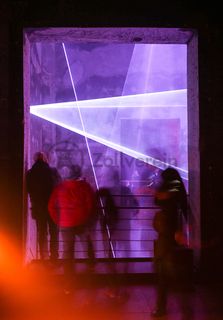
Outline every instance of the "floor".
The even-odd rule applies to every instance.
[[[137,276],[129,275],[129,279],[125,273],[117,275],[113,274],[109,276],[97,274],[90,268],[80,272],[80,268],[76,271],[69,291],[65,291],[63,276],[53,266],[37,264],[31,268],[26,268],[18,271],[18,273],[12,274],[10,279],[5,279],[1,278],[0,287],[0,320],[69,320],[73,319],[82,320],[139,320],[152,319],[150,314],[154,307],[156,294],[156,284],[154,279],[150,278],[145,275],[137,280]],[[223,283],[198,284],[195,280],[195,284],[183,290],[176,289],[171,291],[169,295],[167,315],[159,318],[165,320],[223,320]]]

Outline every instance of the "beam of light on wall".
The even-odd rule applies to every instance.
[[[187,45],[161,44],[145,44],[141,43],[139,44],[135,44],[132,54],[131,60],[123,89],[123,95],[164,91],[169,90],[169,88],[179,89],[182,88],[186,88],[187,60]]]
[[[133,91],[133,93],[139,93],[148,94],[149,90],[148,91],[149,85],[150,70],[152,59],[152,51],[153,45],[143,44],[135,44],[131,60],[126,78],[125,85],[124,84],[122,95],[124,96]],[[159,98],[166,96],[162,102],[167,104],[168,98],[174,97],[174,94],[169,92],[165,94],[162,91],[162,96],[160,96],[160,93],[156,93],[148,96],[153,99],[153,103],[161,102]],[[144,119],[150,117],[146,115],[147,111],[145,106],[145,108],[138,108],[138,117],[139,121],[138,122],[139,126],[143,126]],[[137,130],[135,135],[135,139],[134,150],[141,150],[142,139],[141,138],[142,135],[141,130]],[[117,121],[120,117],[119,112],[120,114],[120,108],[119,108],[116,115],[116,121],[115,126],[117,126]],[[138,74],[137,81],[135,81],[136,76]],[[180,93],[182,99],[182,93]],[[182,100],[180,103],[184,103]],[[140,71],[140,76],[138,75]]]
[[[159,92],[130,95],[106,98],[85,100],[75,101],[56,103],[36,105],[30,106],[31,109],[40,110],[44,110],[50,108],[59,109],[63,108],[70,109],[79,107],[80,109],[89,108],[107,109],[108,108],[140,108],[177,107],[187,107],[187,89],[182,89],[180,90],[175,90]]]
[[[84,120],[82,116],[81,110],[79,106],[79,103],[76,91],[72,74],[68,57],[65,45],[63,42],[62,45],[64,52],[65,58],[66,60],[72,86],[74,95],[76,100],[76,106],[77,108],[80,121],[82,130],[84,133],[85,141],[89,157],[92,167],[94,177],[97,189],[98,189],[98,183],[95,170],[94,170],[92,157],[87,137],[85,133],[85,125]]]
[[[103,137],[97,136],[86,131],[85,132],[79,128],[76,128],[75,126],[67,124],[59,120],[59,117],[57,120],[50,117],[46,115],[41,115],[35,112],[35,110],[31,109],[31,113],[45,120],[49,121],[62,127],[69,130],[86,137],[92,140],[102,144],[106,146],[116,150],[143,162],[151,165],[161,169],[165,169],[169,164],[167,163],[151,157],[145,154],[136,151],[121,145],[105,139]],[[188,174],[187,170],[173,166],[171,166],[176,168],[184,179],[188,179]]]
[[[64,42],[62,45],[64,52],[71,81],[74,94],[77,103],[77,107],[80,123],[81,123],[81,127],[83,132],[83,136],[84,136],[87,149],[91,165],[93,173],[96,186],[97,190],[99,189],[98,179],[97,178],[95,168],[94,168],[92,156],[88,141],[88,137],[87,137],[85,128],[85,124],[80,107],[79,106],[78,99],[75,87],[70,65],[66,49]],[[111,242],[111,237],[109,228],[107,224],[106,223],[106,228],[110,245],[113,257],[115,258],[115,253],[112,241]],[[101,205],[103,208],[103,204],[101,199],[100,198]],[[105,216],[105,212],[103,210],[104,214]]]
[[[133,119],[142,120],[147,119],[178,118],[182,119],[182,123],[185,122],[186,116],[186,106],[187,90],[180,90],[178,91],[174,91],[159,93],[117,97],[111,98],[69,102],[53,104],[31,106],[30,109],[31,113],[34,113],[39,116],[43,116],[56,120],[58,119],[68,125],[83,130],[83,121],[84,123],[85,131],[103,137],[116,143],[120,143],[120,125],[121,119]],[[144,110],[143,114],[140,110]],[[143,144],[139,147],[142,148]],[[82,117],[80,117],[80,111]]]
[[[152,58],[152,49],[154,45],[155,44],[135,44],[130,63],[124,86],[123,89],[123,93],[122,95],[124,96],[130,93],[147,93],[149,92],[148,87],[148,81],[150,74],[150,68],[152,61],[151,56]]]
[[[30,111],[31,113],[49,120],[55,121],[59,120],[59,122],[70,127],[73,127],[83,131],[83,121],[86,133],[102,137],[115,143],[120,144],[121,132],[121,123],[122,119],[135,119],[140,120],[139,108],[142,107],[145,111],[141,120],[148,119],[178,118],[185,122],[186,116],[186,108],[187,90],[178,90],[167,92],[128,96],[100,99],[81,101],[68,102],[64,103],[41,105],[31,106]],[[144,144],[142,143],[137,150],[144,153]],[[132,143],[131,131],[129,134],[129,143]],[[129,147],[131,146],[125,143],[125,147]],[[80,119],[80,111],[82,117]]]
[[[70,102],[42,105],[30,106],[30,112],[37,116],[75,131],[86,132],[88,136],[100,138],[112,144],[119,145],[128,149],[134,150],[140,154],[146,155],[147,141],[143,140],[144,132],[140,131],[141,139],[141,143],[137,144],[135,137],[136,131],[135,133],[130,129],[126,131],[127,136],[124,143],[122,137],[123,136],[122,127],[123,119],[129,119],[138,123],[151,119],[168,119],[180,119],[181,127],[186,127],[187,111],[187,90],[173,90],[173,91],[136,95],[81,101]],[[160,134],[166,135],[165,132],[160,133],[159,128],[155,128],[157,132],[156,143],[159,147]],[[170,125],[167,132],[172,132],[172,138],[174,138],[174,130]],[[79,113],[81,111],[85,129],[83,129]],[[144,111],[143,113],[139,112],[141,105]],[[174,145],[176,141],[167,141],[171,144]],[[183,170],[188,168],[183,166]]]

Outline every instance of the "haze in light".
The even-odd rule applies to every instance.
[[[30,113],[54,123],[58,122],[63,126],[71,128],[73,127],[79,130],[83,130],[81,122],[78,108],[80,109],[84,124],[86,133],[92,135],[97,136],[110,141],[110,142],[120,144],[122,135],[121,132],[122,121],[128,119],[135,119],[136,121],[140,121],[148,119],[154,119],[173,118],[180,119],[184,123],[187,100],[187,90],[177,90],[175,91],[154,93],[99,99],[52,104],[31,106],[30,109]],[[136,152],[144,152],[144,144],[142,140],[140,145],[133,147]],[[129,148],[132,141],[131,132],[128,132],[129,139],[125,142],[124,146]],[[140,116],[139,109],[140,107],[144,110],[142,119]]]
[[[146,44],[89,42],[84,42],[51,43],[47,42],[31,43],[30,66],[30,87],[31,115],[31,127],[30,156],[39,147],[55,151],[53,164],[63,173],[63,166],[81,162],[84,174],[93,186],[106,187],[112,185],[110,178],[113,168],[118,170],[122,183],[129,187],[134,194],[140,194],[142,185],[146,183],[156,167],[163,169],[168,165],[174,166],[185,180],[188,176],[187,118],[187,45],[169,44]],[[145,239],[145,235],[140,236],[137,230],[137,225],[133,224],[131,231],[131,253],[122,251],[122,243],[116,240],[116,247],[122,257],[146,257],[153,253],[148,250],[144,251],[145,243],[134,239]],[[68,161],[63,155],[70,156],[69,149],[60,150],[54,147],[64,141],[68,141],[77,147],[84,157],[81,161],[74,151]],[[96,257],[106,257],[107,243],[103,250],[96,246]],[[146,241],[151,238],[151,234],[147,233]],[[98,163],[96,159],[98,153],[101,157]],[[101,237],[99,231],[96,242]],[[93,165],[90,159],[91,154],[93,158]],[[185,181],[186,188],[189,181]]]
[[[131,132],[127,133],[130,139],[125,139],[124,145],[121,142],[122,119],[137,119],[138,115],[138,108],[145,108],[144,119],[150,118],[162,119],[164,111],[171,107],[171,111],[168,112],[172,119],[174,114],[176,118],[182,117],[182,109],[186,108],[187,103],[186,99],[187,95],[187,90],[176,90],[172,91],[126,96],[110,98],[97,99],[82,101],[78,101],[62,103],[31,106],[30,113],[67,129],[82,135],[116,150],[126,154],[149,164],[154,165],[163,170],[168,164],[152,157],[144,152],[144,144],[142,140],[141,146],[132,144],[132,137]],[[187,179],[187,171],[182,168],[177,168],[183,177]],[[80,108],[85,128],[85,132],[83,130],[79,115],[78,108]],[[114,115],[116,121],[116,125],[114,129]],[[118,114],[119,119],[116,118]]]
[[[60,77],[61,85],[55,89],[61,88],[63,93],[58,100],[57,93],[40,100],[48,103],[44,105],[38,103],[38,99],[32,99],[31,113],[75,132],[79,131],[84,136],[88,136],[95,141],[102,140],[108,145],[117,145],[132,150],[137,153],[169,163],[163,159],[174,159],[176,165],[184,170],[188,170],[187,155],[187,113],[186,64],[186,45],[162,44],[99,44],[88,42],[84,43],[61,43],[61,53],[57,50],[59,64],[58,62],[52,67],[49,60],[52,49],[50,45],[42,44],[45,52],[49,52],[45,63],[47,68],[55,68],[54,74]],[[40,92],[39,98],[44,96],[47,91]],[[36,88],[32,97],[37,97]],[[110,152],[108,147],[105,157]],[[54,103],[54,101],[64,101],[61,103]]]
[[[53,108],[57,109],[64,108],[100,108],[136,108],[167,107],[187,107],[187,89],[182,89],[180,90],[175,90],[160,92],[148,93],[132,95],[105,98],[97,99],[84,100],[56,103],[36,105],[30,106],[31,110],[43,110],[49,108]]]

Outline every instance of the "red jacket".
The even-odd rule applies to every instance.
[[[95,195],[93,190],[89,183],[84,180],[65,180],[54,189],[52,193],[49,201],[48,208],[50,215],[54,222],[60,227],[72,227],[80,225],[87,223],[92,216],[95,211]]]

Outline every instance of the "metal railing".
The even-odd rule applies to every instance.
[[[102,260],[116,259],[117,260],[148,260],[152,259],[154,255],[153,248],[154,239],[156,238],[156,233],[152,226],[152,222],[155,212],[158,208],[153,203],[153,196],[143,195],[134,196],[137,200],[137,205],[131,205],[131,201],[127,202],[133,195],[112,195],[118,204],[115,208],[116,210],[116,216],[113,220],[113,217],[108,215],[104,206],[100,208],[104,213],[99,215],[92,225],[83,233],[75,236],[74,255],[75,259],[80,260],[88,259],[88,240],[90,237],[92,247],[93,247],[95,259]],[[63,258],[63,241],[59,235],[59,258]],[[36,258],[40,257],[37,247]]]

